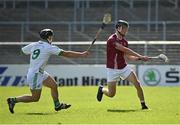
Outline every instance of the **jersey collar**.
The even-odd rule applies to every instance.
[[[45,43],[52,44],[48,42],[50,41],[46,40],[45,41],[44,39],[39,41],[41,44],[41,42]]]

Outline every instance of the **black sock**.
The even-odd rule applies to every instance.
[[[146,106],[145,102],[143,101],[141,101],[141,105],[142,107]]]

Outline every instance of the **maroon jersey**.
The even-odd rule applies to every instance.
[[[116,34],[112,34],[108,39],[107,44],[107,62],[106,66],[107,68],[116,69],[123,69],[127,64],[124,57],[124,53],[119,50],[118,51],[115,47],[115,42],[117,42],[126,47],[128,47],[128,42],[124,39],[121,40],[117,38]]]

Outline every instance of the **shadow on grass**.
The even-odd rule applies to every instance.
[[[26,115],[54,115],[56,113],[26,113]]]
[[[107,109],[107,112],[136,112],[141,111],[139,109],[135,110],[129,109],[126,110],[122,109]]]

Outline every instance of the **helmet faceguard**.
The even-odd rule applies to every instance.
[[[118,22],[116,24],[116,29],[118,29],[120,27],[125,28],[129,28],[129,25],[127,21],[123,20],[118,20]],[[122,37],[126,37],[124,36],[126,35],[117,30],[117,31]]]

